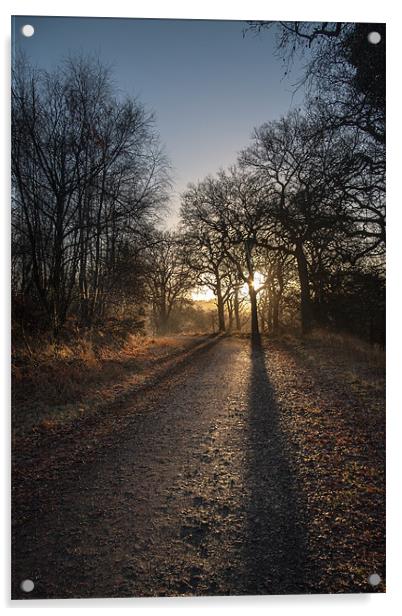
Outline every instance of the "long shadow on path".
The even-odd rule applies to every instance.
[[[251,342],[251,370],[249,390],[248,461],[245,479],[249,497],[244,557],[247,564],[248,578],[246,584],[247,594],[285,594],[309,592],[309,584],[306,575],[308,557],[307,550],[307,532],[303,501],[303,496],[289,465],[289,447],[280,428],[279,413],[274,391],[267,374],[264,351],[259,338]]]

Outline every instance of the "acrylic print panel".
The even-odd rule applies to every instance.
[[[320,593],[385,592],[384,445],[384,200],[385,24],[107,19],[14,16],[13,20],[12,87],[12,595],[14,599]]]

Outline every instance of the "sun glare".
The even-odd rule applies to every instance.
[[[253,283],[253,287],[257,290],[263,285],[265,281],[265,277],[259,272],[255,272],[254,277]],[[241,289],[241,293],[246,296],[248,296],[249,292],[248,283],[244,283],[244,284]]]
[[[211,301],[215,299],[215,296],[212,290],[204,286],[196,289],[192,292],[191,297],[193,301]],[[263,274],[259,272],[255,272],[254,276],[253,287],[257,290],[264,284],[265,278]],[[244,283],[240,290],[241,295],[248,297],[249,294],[248,283]]]

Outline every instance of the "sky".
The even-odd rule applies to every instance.
[[[249,143],[253,128],[267,121],[279,118],[301,101],[302,92],[294,92],[298,74],[296,67],[288,77],[281,59],[275,56],[275,31],[268,30],[259,35],[251,34],[242,35],[247,23],[239,21],[171,20],[19,16],[13,18],[13,51],[23,50],[32,63],[41,68],[52,69],[67,56],[81,54],[100,57],[101,61],[111,67],[116,89],[129,95],[138,97],[156,116],[156,125],[173,169],[173,188],[167,226],[176,224],[180,205],[180,193],[184,191],[188,182],[194,182],[234,163],[238,152]],[[36,30],[31,38],[23,37],[21,28],[30,23]]]

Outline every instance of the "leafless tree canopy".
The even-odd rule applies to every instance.
[[[39,307],[38,318],[44,319],[57,334],[73,308],[82,325],[89,326],[117,303],[124,304],[141,291],[141,253],[148,231],[166,200],[169,183],[167,162],[158,142],[152,115],[136,100],[115,98],[109,73],[97,63],[81,59],[68,61],[54,73],[32,70],[21,58],[14,68],[12,94],[13,247],[13,291],[20,310],[29,313],[32,306]]]
[[[53,73],[32,69],[22,57],[15,62],[12,85],[12,133],[13,309],[16,323],[52,330],[56,336],[70,318],[86,329],[110,316],[147,320],[156,333],[167,333],[191,305],[191,292],[198,287],[210,289],[215,297],[218,330],[240,329],[248,318],[253,335],[262,330],[276,332],[296,322],[306,332],[318,325],[352,330],[375,341],[383,342],[385,222],[385,26],[381,24],[278,22],[250,22],[245,35],[252,31],[263,37],[266,28],[276,28],[277,52],[288,72],[296,56],[302,56],[306,68],[298,87],[306,87],[306,107],[255,128],[250,141],[239,154],[235,165],[188,186],[182,197],[180,225],[176,231],[160,231],[159,222],[169,194],[169,166],[158,139],[153,115],[137,100],[115,96],[110,72],[97,62],[80,58],[68,60]],[[378,45],[370,45],[366,36],[374,29],[383,37]]]

